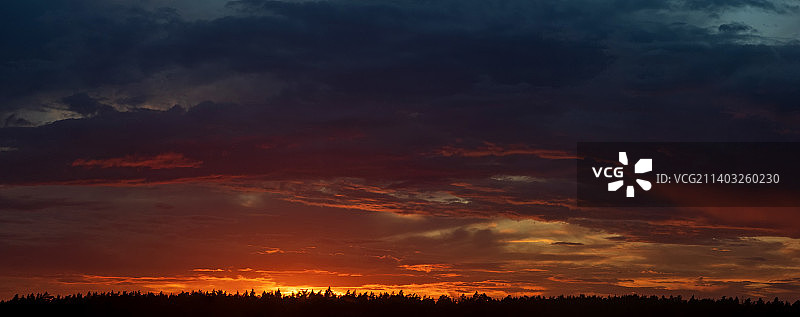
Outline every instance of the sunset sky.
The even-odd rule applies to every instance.
[[[27,0],[0,3],[0,299],[31,292],[67,293],[93,291],[271,290],[400,291],[432,295],[484,292],[490,295],[632,294],[800,299],[800,208],[580,208],[576,206],[576,142],[587,141],[800,141],[800,3],[788,0],[498,1],[458,0],[425,1]]]

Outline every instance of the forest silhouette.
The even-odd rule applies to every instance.
[[[233,294],[220,291],[203,292],[197,291],[175,294],[131,292],[116,292],[77,294],[64,296],[54,296],[47,293],[16,296],[12,299],[0,302],[0,315],[53,315],[76,314],[84,316],[414,316],[647,316],[800,316],[800,300],[791,303],[777,299],[770,301],[733,298],[707,299],[629,295],[621,296],[565,296],[551,297],[535,296],[507,297],[499,299],[476,293],[471,296],[462,295],[454,298],[443,295],[437,298],[403,293],[359,293],[349,292],[339,296],[329,289],[325,291],[302,291],[298,293],[283,294],[279,291],[257,293],[253,291]]]

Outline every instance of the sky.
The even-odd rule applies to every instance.
[[[798,208],[578,208],[575,195],[576,142],[583,141],[800,141],[800,2],[784,0],[555,1],[389,0],[359,1],[28,0],[0,4],[0,298],[31,292],[69,293],[92,291],[274,290],[399,291],[437,296],[479,292],[498,297],[507,295],[628,294],[800,299],[800,214]]]

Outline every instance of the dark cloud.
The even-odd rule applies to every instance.
[[[16,114],[10,114],[5,118],[3,127],[27,126],[32,126],[35,125],[31,122],[23,118],[18,117]]]
[[[737,8],[748,7],[777,12],[778,13],[785,13],[798,10],[798,6],[769,0],[735,0],[731,1],[723,0],[685,0],[676,2],[689,9],[698,10],[717,11],[729,8]]]
[[[0,153],[5,184],[74,183],[132,184],[174,182],[213,177],[230,185],[236,177],[249,179],[246,188],[281,193],[303,203],[357,209],[438,214],[505,214],[559,220],[585,217],[615,221],[586,221],[636,240],[668,241],[678,231],[689,241],[742,234],[741,230],[715,229],[683,232],[681,227],[625,223],[629,218],[663,221],[687,215],[672,211],[646,214],[624,211],[606,214],[574,210],[570,204],[572,165],[567,159],[577,140],[795,140],[797,78],[792,70],[800,65],[800,47],[791,44],[749,45],[738,42],[761,38],[743,31],[745,24],[726,24],[714,29],[659,18],[643,23],[628,16],[668,8],[714,11],[727,7],[769,7],[765,2],[584,3],[460,2],[427,3],[238,1],[229,4],[239,14],[214,20],[183,21],[174,10],[151,10],[85,1],[78,5],[45,6],[43,1],[13,7],[33,30],[27,37],[12,37],[20,44],[4,53],[7,99],[47,92],[56,98],[46,109],[68,110],[84,117],[24,129],[30,122],[19,114],[9,114],[0,135],[0,146],[18,149]],[[157,86],[170,95],[180,88],[175,78],[187,78],[183,84],[193,88],[244,74],[270,74],[282,85],[278,92],[259,93],[245,105],[225,101],[192,103],[161,112],[145,108],[158,101]],[[490,182],[497,175],[525,176],[547,182]],[[304,181],[307,185],[251,184],[253,179],[264,182]],[[252,87],[275,85],[259,77],[253,77]],[[134,93],[125,93],[127,85],[145,85]],[[210,95],[229,96],[226,85]]]
[[[561,241],[557,241],[559,242],[554,242],[551,244],[556,245],[574,246],[579,246],[584,245],[583,243],[569,242]]]
[[[13,99],[54,89],[87,89],[106,84],[123,84],[143,79],[145,75],[163,65],[152,58],[156,52],[145,49],[177,19],[169,10],[149,11],[96,1],[82,0],[72,2],[35,0],[22,3],[3,3],[3,37],[9,40],[7,47],[0,55],[3,62],[0,68],[0,96],[6,99]],[[4,107],[14,106],[5,103]]]
[[[718,28],[719,31],[725,33],[737,33],[755,31],[752,27],[746,24],[735,22],[733,23],[729,23],[720,25]]]
[[[769,284],[773,287],[782,290],[793,292],[800,291],[800,278],[792,278],[788,279],[777,280]]]
[[[795,65],[796,46],[752,47],[730,43],[744,24],[725,24],[719,27],[721,35],[701,27],[656,20],[646,23],[630,20],[627,14],[667,8],[679,4],[692,10],[744,6],[767,7],[768,1],[715,2],[696,1],[661,4],[654,2],[583,3],[579,1],[547,4],[531,4],[511,1],[489,4],[479,2],[399,3],[388,1],[365,3],[344,1],[324,2],[236,1],[228,5],[243,11],[239,15],[212,20],[185,21],[168,9],[151,11],[120,5],[103,5],[83,0],[82,5],[66,6],[25,5],[9,8],[37,23],[30,28],[44,30],[18,39],[20,43],[4,57],[10,67],[1,72],[6,80],[6,97],[12,99],[58,89],[96,90],[92,96],[102,96],[101,85],[130,85],[172,70],[215,66],[193,78],[189,85],[212,83],[237,73],[271,73],[288,86],[279,98],[322,106],[322,112],[362,105],[378,110],[389,102],[409,112],[453,115],[491,104],[506,104],[506,109],[479,116],[485,124],[494,124],[490,119],[511,120],[582,109],[586,111],[617,111],[620,105],[658,102],[641,94],[682,90],[688,94],[679,98],[706,104],[693,111],[710,111],[709,117],[726,110],[710,106],[727,101],[714,100],[732,86],[739,92],[753,91],[753,104],[767,97],[787,108],[794,96],[792,77],[763,72],[754,76],[773,76],[762,83],[777,87],[773,93],[756,95],[765,88],[752,86],[753,74],[744,74],[747,70],[772,65]],[[150,92],[106,98],[132,108],[160,100]],[[602,105],[578,99],[580,95],[604,98]],[[648,113],[627,113],[630,120],[650,119]],[[674,106],[655,106],[658,111],[675,113]],[[19,102],[7,103],[5,107],[39,106]],[[454,108],[434,112],[421,105]],[[740,84],[734,80],[745,75],[750,81]],[[630,90],[638,94],[639,99],[622,93]],[[175,85],[168,76],[161,86]]]
[[[85,93],[79,93],[60,99],[68,108],[68,110],[73,111],[85,116],[94,115],[100,112],[104,112],[115,111],[112,107],[106,104],[102,103],[97,99],[91,97]]]

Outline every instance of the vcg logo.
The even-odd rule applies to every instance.
[[[621,180],[612,181],[608,183],[608,191],[616,191],[625,185],[623,179],[623,167],[592,167],[594,175],[597,178],[603,177],[612,179],[614,178],[618,178]],[[652,159],[639,159],[634,166],[634,173],[637,174],[647,173],[652,171]],[[649,181],[637,178],[636,183],[645,191],[649,191],[653,185]],[[619,152],[619,162],[626,167],[628,164],[628,160],[626,152]],[[626,197],[634,197],[634,186],[628,185],[626,188]]]

